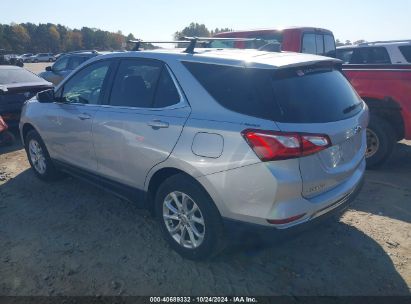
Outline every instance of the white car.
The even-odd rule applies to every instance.
[[[396,41],[381,41],[364,43],[356,45],[337,47],[337,58],[341,59],[346,64],[411,64],[411,40],[398,40]]]

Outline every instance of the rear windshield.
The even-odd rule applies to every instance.
[[[357,114],[362,109],[362,102],[347,80],[340,71],[330,68],[318,67],[304,68],[304,70],[292,69],[276,70],[267,70],[187,62],[183,63],[193,75],[215,100],[227,109],[246,115],[287,123],[320,123],[337,121],[349,118]]]
[[[0,84],[10,84],[17,83],[38,82],[42,82],[43,80],[34,74],[24,69],[16,69],[12,68],[14,69],[0,69]]]

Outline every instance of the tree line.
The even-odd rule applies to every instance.
[[[10,24],[0,24],[0,48],[8,52],[17,53],[36,53],[45,52],[58,53],[79,50],[115,50],[126,49],[130,50],[133,46],[125,43],[129,40],[135,39],[134,35],[130,33],[126,37],[121,31],[115,32],[104,31],[96,28],[83,27],[80,29],[71,29],[61,24],[43,23],[38,24],[30,23]],[[203,24],[193,22],[180,31],[176,31],[173,36],[177,40],[183,36],[188,36],[209,37],[221,32],[233,31],[229,28],[218,28],[210,30]],[[366,41],[360,40],[353,43],[348,40],[344,43],[337,39],[336,42],[337,46],[356,44]],[[144,48],[153,49],[154,45],[144,45]]]
[[[10,52],[17,53],[36,53],[45,52],[58,53],[85,49],[94,50],[117,50],[124,49],[125,42],[130,39],[135,39],[133,34],[123,35],[121,31],[115,32],[104,31],[99,29],[84,27],[80,29],[71,29],[60,24],[54,24],[50,23],[40,24],[27,23],[13,24],[0,24],[0,49]],[[127,46],[129,49],[133,46]]]

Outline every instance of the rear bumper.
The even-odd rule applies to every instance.
[[[283,239],[297,235],[304,231],[314,228],[329,218],[343,213],[351,204],[358,195],[362,188],[364,183],[364,178],[363,176],[352,192],[345,196],[326,208],[320,210],[307,221],[285,229],[279,229],[273,226],[268,226],[235,220],[227,218],[223,218],[223,222],[226,234],[230,237],[230,239],[237,242],[241,240],[241,242],[249,240],[256,241],[256,240],[268,243],[279,241]]]

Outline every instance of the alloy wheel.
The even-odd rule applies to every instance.
[[[45,173],[47,168],[46,165],[46,161],[43,150],[37,140],[31,139],[29,143],[29,153],[31,161],[35,169],[39,174],[43,174]]]
[[[191,249],[194,249],[200,246],[204,240],[206,228],[204,218],[199,207],[191,197],[184,193],[179,191],[174,191],[167,195],[163,202],[163,220],[168,231],[174,240],[183,247]]]

